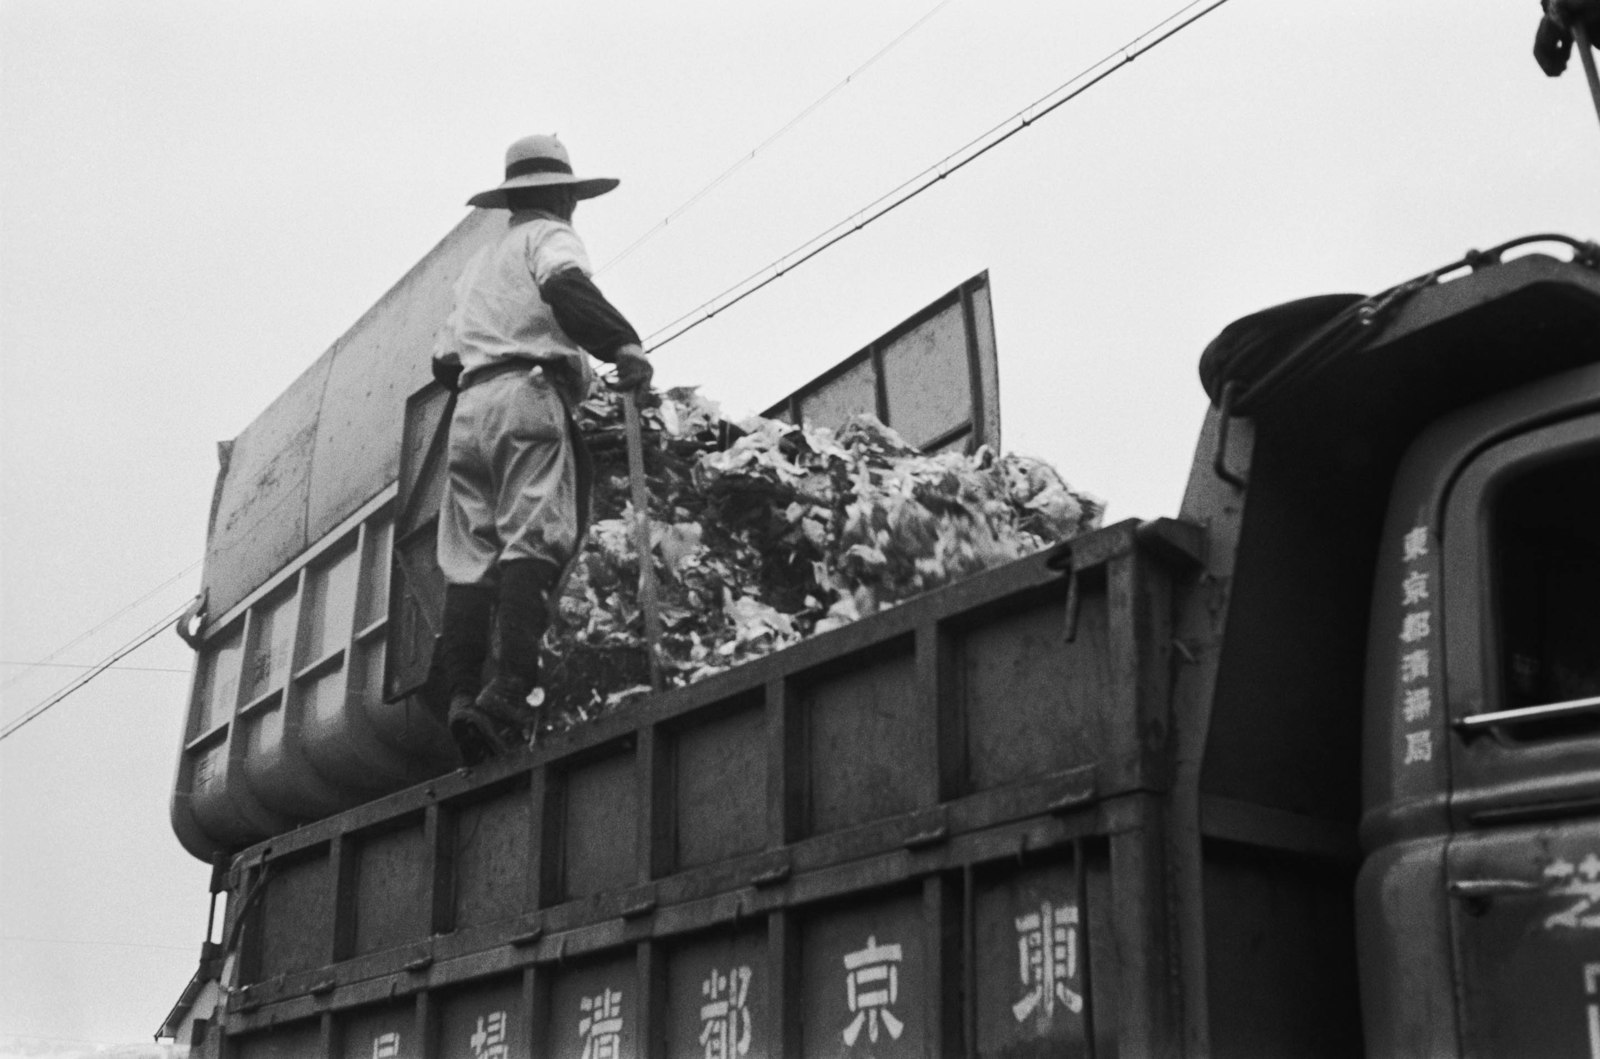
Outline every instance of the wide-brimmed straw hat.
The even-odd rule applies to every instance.
[[[508,208],[506,192],[518,188],[557,186],[570,186],[578,199],[586,199],[601,195],[617,187],[620,181],[614,178],[575,177],[566,147],[553,135],[536,134],[519,139],[506,150],[505,179],[498,187],[473,195],[468,201],[469,205],[484,208]]]

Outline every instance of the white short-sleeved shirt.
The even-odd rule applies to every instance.
[[[556,272],[575,267],[588,276],[592,271],[585,247],[572,226],[546,211],[514,211],[504,236],[482,249],[468,262],[455,287],[455,305],[435,345],[434,358],[449,363],[459,362],[466,374],[513,356],[545,365],[549,377],[572,403],[583,400],[593,374],[584,351],[563,331],[538,288]]]

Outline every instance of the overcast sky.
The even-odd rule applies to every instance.
[[[801,3],[235,2],[0,0],[0,716],[9,723],[146,629],[196,591],[219,440],[232,438],[464,216],[467,195],[497,183],[505,144],[526,132],[559,132],[582,174],[620,176],[617,192],[579,207],[576,222],[598,264],[655,233],[598,281],[643,333],[662,326],[846,217],[1113,52],[1182,5],[1080,0],[811,0]],[[1110,500],[1109,519],[1175,514],[1205,402],[1194,375],[1198,351],[1230,319],[1281,300],[1330,291],[1375,291],[1504,239],[1540,230],[1600,238],[1600,130],[1577,68],[1552,81],[1530,59],[1537,0],[1233,0],[922,196],[658,354],[659,384],[698,384],[735,414],[760,408],[985,268],[993,288],[1006,447],[1050,459],[1074,485]],[[0,1038],[30,1036],[34,1045],[148,1040],[192,973],[206,918],[206,869],[181,850],[165,822],[192,655],[166,633],[0,744]],[[688,209],[678,209],[736,164],[728,178]]]

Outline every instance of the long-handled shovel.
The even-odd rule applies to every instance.
[[[653,564],[640,418],[634,394],[624,392],[625,426],[632,504],[634,513],[633,534],[640,567],[638,595],[643,614],[652,689],[661,691],[663,684],[659,651],[661,635],[661,626],[657,586]]]

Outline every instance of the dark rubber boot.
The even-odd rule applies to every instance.
[[[439,663],[452,697],[462,693],[475,694],[483,683],[483,669],[488,655],[494,590],[486,585],[446,585],[441,635],[438,644]]]
[[[500,564],[497,608],[498,652],[496,677],[478,694],[470,715],[463,714],[463,727],[470,722],[475,752],[500,754],[526,744],[536,729],[539,715],[536,708],[528,704],[528,697],[537,685],[540,645],[549,622],[547,597],[560,572],[553,564],[537,560],[513,560]]]
[[[487,757],[474,725],[462,712],[471,710],[483,683],[483,669],[488,655],[494,590],[486,586],[447,585],[445,595],[443,627],[438,646],[438,665],[448,686],[450,699],[447,723],[461,756],[468,765],[476,764]]]
[[[520,726],[503,722],[489,711],[480,707],[476,699],[460,697],[453,701],[448,727],[466,766],[474,766],[515,749],[522,741]]]
[[[473,702],[457,711],[457,723],[452,723],[452,733],[461,728],[466,739],[472,743],[474,751],[486,757],[497,756],[527,746],[538,721],[538,711],[526,702],[532,686],[514,678],[497,676],[481,691]],[[458,735],[458,744],[463,736]]]
[[[522,559],[502,563],[499,570],[499,589],[497,603],[498,646],[497,673],[531,689],[538,683],[540,645],[549,624],[548,596],[560,573],[559,568],[543,560]]]

